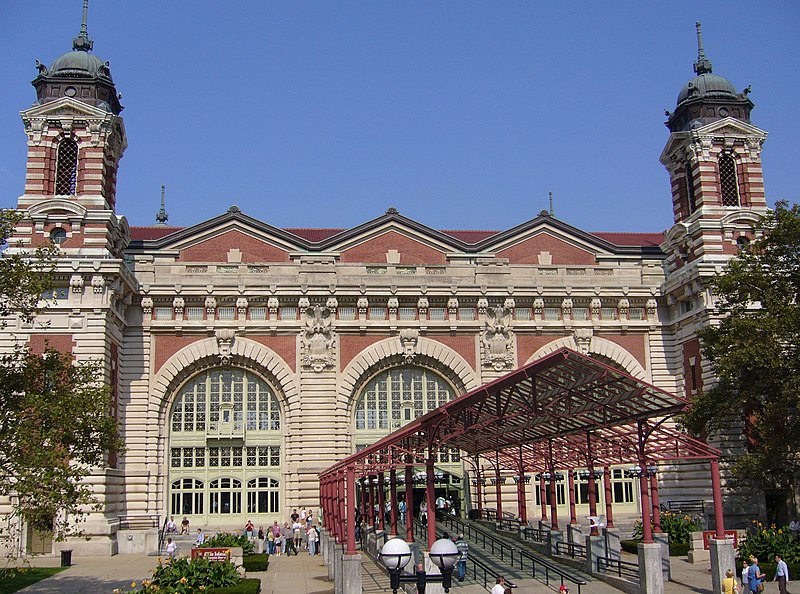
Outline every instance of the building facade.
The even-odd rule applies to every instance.
[[[72,50],[38,71],[35,104],[22,112],[28,154],[25,188],[17,203],[26,216],[15,232],[13,252],[54,242],[60,246],[53,293],[34,325],[12,317],[0,341],[3,351],[23,342],[38,351],[47,345],[70,352],[78,360],[102,360],[127,451],[90,476],[104,511],[91,514],[85,529],[93,539],[71,545],[78,554],[148,550],[154,533],[168,515],[187,516],[194,526],[241,527],[250,518],[258,525],[286,518],[293,508],[318,506],[318,473],[337,460],[453,398],[564,345],[594,356],[658,387],[688,397],[713,380],[700,354],[696,331],[713,321],[713,302],[704,282],[753,237],[753,225],[766,210],[760,151],[767,134],[750,123],[751,100],[712,70],[701,44],[694,77],[680,92],[661,159],[670,176],[675,225],[665,233],[586,233],[545,212],[506,231],[439,231],[389,208],[384,215],[349,229],[281,229],[232,207],[215,218],[187,227],[169,227],[163,209],[153,227],[130,227],[116,208],[116,173],[127,144],[120,103],[108,64],[96,57],[84,26]],[[661,499],[711,499],[706,470],[675,466],[659,472]],[[448,497],[468,503],[470,467],[457,452],[440,453],[441,488]],[[613,498],[622,511],[636,511],[637,491],[621,469],[613,470]],[[730,515],[760,509],[729,494],[726,503]],[[23,532],[22,549],[32,549],[34,537]],[[534,488],[529,503],[532,518],[539,502]],[[735,444],[741,433],[719,437]]]

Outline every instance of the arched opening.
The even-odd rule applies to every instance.
[[[190,517],[192,524],[243,525],[246,519],[264,522],[280,519],[281,503],[281,409],[275,392],[266,381],[252,372],[231,368],[214,368],[193,376],[178,390],[170,412],[169,460],[170,514]]]
[[[59,142],[57,150],[56,175],[55,184],[55,195],[71,196],[76,194],[77,186],[78,152],[78,145],[73,139],[65,138]]]

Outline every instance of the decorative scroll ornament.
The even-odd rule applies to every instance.
[[[499,371],[512,367],[515,359],[513,337],[510,327],[512,316],[512,310],[506,307],[498,307],[494,308],[487,308],[484,329],[481,336],[481,353],[482,363]]]
[[[333,316],[329,307],[317,305],[305,309],[305,327],[301,331],[301,360],[303,365],[312,369],[316,372],[321,372],[327,367],[333,366],[335,362],[334,344],[335,339],[332,327]]]
[[[578,352],[579,352],[585,355],[589,353],[591,342],[593,335],[593,329],[589,328],[580,328],[575,330],[573,336]]]
[[[406,364],[412,364],[416,355],[416,348],[419,336],[419,330],[415,328],[404,328],[400,330],[399,336],[403,349],[403,357]]]
[[[178,296],[173,299],[172,304],[176,319],[180,319],[183,317],[185,306],[185,302],[184,298]]]
[[[145,316],[148,316],[152,314],[153,304],[153,299],[149,297],[145,297],[141,299],[141,305],[142,311]]]
[[[82,293],[84,288],[84,278],[80,275],[72,275],[69,282],[71,289],[73,293]]]
[[[104,292],[106,284],[105,278],[101,275],[94,275],[91,280],[91,284],[93,288],[93,292],[96,294],[100,294]]]
[[[218,346],[220,362],[224,365],[230,364],[232,353],[232,347],[235,340],[235,330],[227,328],[222,329],[217,329],[215,333]]]

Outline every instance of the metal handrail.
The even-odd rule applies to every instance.
[[[166,532],[166,528],[169,518],[165,517],[164,521],[159,531],[158,547],[157,551],[160,556],[162,549],[165,540]]]
[[[555,554],[563,554],[564,556],[568,556],[572,558],[579,556],[585,559],[587,556],[587,547],[584,545],[578,544],[574,542],[556,542]]]
[[[618,577],[630,577],[639,580],[639,565],[635,563],[604,557],[597,557],[597,572],[616,573]]]
[[[569,574],[559,567],[524,550],[509,546],[488,531],[453,516],[445,516],[442,523],[462,534],[468,539],[478,544],[484,549],[512,567],[528,573],[533,578],[542,581],[549,586],[552,579],[558,578],[559,583],[569,582],[577,586],[577,594],[581,594],[581,586],[586,584],[586,582]]]
[[[521,539],[541,544],[549,545],[551,536],[551,532],[548,530],[533,528],[529,526],[524,526],[519,532]]]

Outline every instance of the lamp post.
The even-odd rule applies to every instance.
[[[449,592],[452,582],[452,573],[456,562],[460,555],[455,544],[450,539],[440,539],[434,542],[429,551],[430,559],[441,569],[441,575],[428,576],[424,570],[417,570],[414,575],[402,575],[402,571],[407,565],[411,559],[412,554],[409,546],[405,541],[399,538],[394,538],[387,541],[383,546],[378,557],[390,573],[390,586],[395,594],[397,593],[401,583],[416,583],[418,594],[424,594],[427,582],[436,583],[442,583],[445,592]]]

